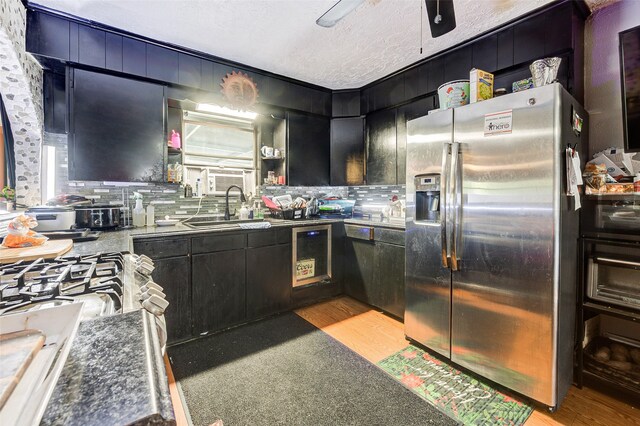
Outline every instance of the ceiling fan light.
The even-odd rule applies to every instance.
[[[320,26],[328,28],[332,27],[343,18],[365,1],[363,0],[340,0],[326,12],[322,16],[316,20],[316,24]]]

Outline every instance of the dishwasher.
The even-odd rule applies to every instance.
[[[317,226],[298,227],[292,229],[292,284],[293,288],[330,280],[332,275],[331,259],[332,255],[331,250],[331,225],[321,225]]]

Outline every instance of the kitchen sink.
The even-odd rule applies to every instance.
[[[261,222],[265,219],[250,219],[246,220],[236,219],[227,220],[219,219],[213,219],[207,218],[205,219],[195,218],[184,222],[184,226],[185,225],[193,229],[214,228],[226,228],[224,227],[234,228],[241,223],[250,223]]]

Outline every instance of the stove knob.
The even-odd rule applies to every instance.
[[[148,298],[142,302],[142,306],[148,311],[153,314],[157,316],[163,315],[166,308],[170,303],[164,299],[154,295],[153,295]]]
[[[141,292],[145,292],[149,289],[154,289],[161,292],[163,291],[163,287],[162,287],[153,281],[153,280],[150,279],[140,288]]]
[[[153,288],[148,288],[147,290],[142,293],[141,294],[141,300],[145,300],[152,296],[157,296],[163,299],[166,299],[166,295],[161,291],[157,290]]]
[[[151,265],[147,263],[141,263],[137,266],[136,267],[136,271],[137,271],[144,275],[149,276],[151,275],[155,268],[151,263]]]

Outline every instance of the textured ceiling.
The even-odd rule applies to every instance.
[[[337,0],[38,0],[32,2],[138,34],[205,52],[272,72],[334,89],[353,88],[360,87],[435,53],[466,40],[550,2],[552,0],[454,0],[457,23],[457,29],[437,39],[431,39],[424,9],[423,53],[420,55],[421,23],[421,7],[425,0],[367,0],[333,28],[324,28],[316,25],[315,20],[334,4]],[[588,0],[600,4],[609,0]]]

